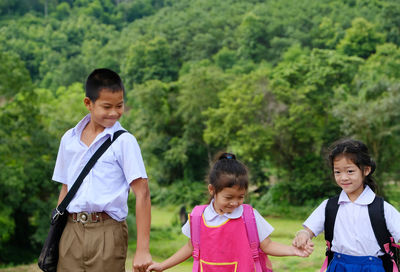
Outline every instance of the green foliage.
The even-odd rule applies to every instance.
[[[378,183],[383,185],[384,181],[383,176],[389,177],[398,180],[399,175],[396,169],[397,165],[395,161],[399,154],[398,150],[392,148],[394,144],[399,141],[400,131],[399,123],[400,119],[399,113],[397,109],[400,101],[400,87],[398,79],[400,54],[399,48],[392,44],[386,44],[378,47],[376,54],[370,57],[355,78],[355,82],[350,93],[343,90],[337,94],[342,102],[334,109],[333,114],[342,120],[341,129],[345,134],[363,140],[374,154],[374,158],[378,165],[384,165],[386,171],[378,173]]]
[[[342,52],[350,56],[358,56],[363,58],[367,58],[376,51],[376,46],[384,41],[384,35],[381,33],[379,33],[375,30],[373,25],[363,18],[355,18],[352,23],[352,27],[346,30],[346,33],[344,37],[340,42],[337,47],[339,52]]]
[[[0,134],[2,151],[0,158],[3,163],[0,166],[0,178],[1,196],[0,207],[3,207],[1,214],[2,239],[0,243],[0,262],[17,262],[25,261],[34,257],[34,251],[45,236],[36,235],[47,228],[49,211],[55,200],[56,185],[49,182],[57,147],[53,139],[45,130],[40,119],[36,97],[32,92],[22,91],[17,94],[12,101],[3,106],[0,116]],[[47,224],[39,225],[43,218],[47,218]]]
[[[152,203],[156,205],[163,206],[171,205],[184,206],[188,209],[201,204],[207,203],[208,197],[207,185],[203,182],[182,180],[177,180],[172,184],[168,186],[160,186],[156,184],[150,184]]]
[[[30,81],[30,77],[24,63],[19,59],[18,55],[12,53],[0,52],[0,61],[2,64],[0,67],[0,97],[10,98],[14,96],[19,90],[23,90],[28,85]]]
[[[128,50],[129,56],[124,64],[123,69],[128,76],[125,77],[131,80],[127,80],[128,84],[132,82],[141,84],[146,81],[153,80],[155,79],[168,82],[176,79],[178,70],[176,62],[172,56],[172,53],[167,41],[165,38],[157,37],[147,43],[143,42],[138,42],[132,45]]]
[[[337,190],[324,163],[325,148],[333,141],[346,136],[358,138],[366,142],[378,164],[377,179],[384,193],[393,200],[397,197],[388,188],[399,180],[400,175],[396,163],[400,157],[400,151],[393,147],[400,144],[399,118],[400,84],[399,18],[400,4],[395,0],[369,1],[343,0],[300,1],[284,0],[258,1],[230,0],[222,1],[200,0],[189,1],[121,0],[38,0],[14,1],[0,0],[0,164],[0,263],[23,262],[37,257],[37,249],[47,233],[49,211],[55,204],[58,191],[57,184],[50,181],[60,137],[85,115],[83,84],[88,74],[95,68],[108,67],[121,74],[126,88],[126,113],[120,122],[138,138],[151,182],[153,202],[162,205],[173,203],[187,207],[204,202],[207,198],[203,182],[214,154],[220,150],[232,151],[249,167],[252,184],[249,199],[262,211],[271,215],[288,214],[303,216],[308,209]],[[135,233],[135,218],[132,214],[128,218],[132,240]],[[134,201],[130,199],[130,210],[134,210]],[[167,229],[164,234],[175,230]]]

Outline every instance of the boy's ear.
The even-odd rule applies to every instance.
[[[83,103],[84,101],[84,104],[89,111],[91,110],[91,101],[89,97],[85,97]]]
[[[213,186],[210,184],[208,186],[208,190],[211,196],[215,195],[214,194],[214,190],[215,191]]]

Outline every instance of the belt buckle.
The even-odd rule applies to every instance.
[[[78,212],[78,217],[77,221],[79,221],[84,224],[88,222],[89,220],[89,213],[87,212],[80,212],[79,214]]]

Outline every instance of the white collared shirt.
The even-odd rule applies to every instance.
[[[242,205],[235,209],[230,213],[226,213],[222,215],[218,214],[215,210],[213,206],[214,199],[210,204],[206,207],[203,214],[207,225],[212,226],[218,226],[230,219],[236,219],[242,216],[243,212],[243,207]],[[266,238],[272,233],[274,229],[259,213],[256,209],[253,209],[259,238],[260,242],[261,242]],[[190,239],[190,225],[188,220],[182,228],[182,233]]]
[[[375,194],[367,185],[361,195],[352,203],[344,191],[342,191],[338,199],[339,207],[334,227],[334,232],[332,244],[332,251],[353,256],[379,256],[383,254],[375,237],[370,221],[368,210],[368,205],[375,199]],[[313,212],[303,224],[303,226],[308,227],[316,236],[324,230],[326,200],[324,200]],[[384,206],[385,220],[389,231],[398,242],[400,238],[400,213],[391,205],[385,201]]]
[[[128,211],[127,200],[131,182],[138,178],[147,178],[147,177],[139,146],[134,136],[129,133],[123,133],[105,152],[100,158],[85,178],[76,194],[66,210],[71,213],[86,211],[87,212],[98,212],[105,211],[113,218],[118,221],[122,221],[126,218]],[[67,131],[62,137],[58,153],[55,167],[52,179],[56,181],[67,185],[69,190],[85,165],[95,152],[107,138],[112,137],[115,131],[123,129],[118,121],[112,127],[104,129],[95,139],[89,147],[81,141],[81,135],[83,130],[90,120],[90,114],[88,114],[73,128]]]

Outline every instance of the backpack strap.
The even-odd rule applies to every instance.
[[[326,258],[322,267],[320,271],[325,271],[333,257],[333,253],[331,250],[332,243],[334,230],[334,226],[339,206],[338,202],[339,198],[339,195],[336,196],[328,199],[325,210],[324,234],[325,235],[326,245],[327,246],[326,251]]]
[[[246,204],[243,204],[243,215],[242,215],[246,228],[247,234],[249,241],[252,255],[256,268],[256,272],[260,272],[262,271],[262,267],[260,262],[259,249],[260,242],[259,241],[258,232],[256,223],[253,209],[250,205]]]
[[[382,197],[376,196],[372,203],[368,205],[368,211],[371,223],[375,236],[382,251],[389,256],[392,261],[393,265],[393,271],[398,271],[397,265],[395,263],[393,259],[393,253],[390,247],[393,246],[398,247],[389,231],[388,231],[385,219],[384,210],[384,201]]]
[[[376,196],[372,203],[368,205],[368,211],[372,227],[376,238],[380,247],[383,252],[387,253],[384,246],[385,244],[390,243],[390,239],[391,235],[387,229],[387,227],[384,215],[384,201],[382,197]]]
[[[199,205],[194,207],[191,213],[189,218],[191,238],[191,242],[193,247],[193,253],[192,253],[194,261],[193,262],[193,268],[192,272],[198,272],[199,270],[200,245],[200,235],[201,223],[202,215],[205,209],[208,205]]]

